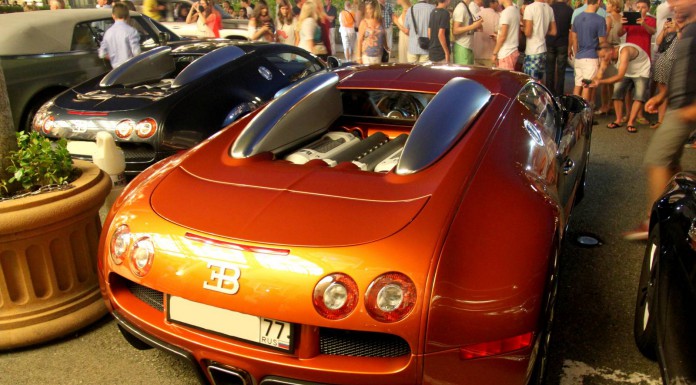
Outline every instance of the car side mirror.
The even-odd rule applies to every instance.
[[[159,44],[160,46],[164,46],[168,44],[169,40],[169,34],[166,32],[159,32],[158,37],[159,35]]]
[[[341,66],[341,62],[337,57],[333,56],[329,56],[327,59],[327,63],[330,69],[332,69],[337,68]]]

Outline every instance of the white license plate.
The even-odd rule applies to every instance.
[[[183,324],[254,343],[286,351],[292,351],[293,328],[291,323],[255,316],[215,307],[174,296],[169,296],[167,317],[169,321]]]

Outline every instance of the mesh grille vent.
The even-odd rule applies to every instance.
[[[330,355],[368,357],[400,357],[411,353],[408,343],[400,337],[393,335],[381,333],[350,331],[336,329],[322,328],[320,331],[320,353]]]

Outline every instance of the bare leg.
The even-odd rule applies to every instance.
[[[641,111],[642,110],[643,102],[637,101],[639,100],[634,100],[632,107],[629,114],[629,118],[627,124],[629,126],[635,125],[635,120],[638,116],[640,110]]]
[[[661,166],[647,166],[646,170],[648,183],[648,217],[649,217],[653,204],[664,192],[664,190],[672,177],[680,170],[677,168],[673,168]]]
[[[613,101],[614,105],[615,112],[616,118],[615,123],[620,124],[621,124],[623,117],[623,107],[624,101],[620,99],[616,99]]]

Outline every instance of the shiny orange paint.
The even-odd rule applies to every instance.
[[[190,353],[201,368],[212,362],[250,374],[257,382],[270,375],[325,384],[526,384],[533,367],[547,313],[560,242],[572,203],[560,200],[557,188],[560,172],[554,138],[545,138],[545,145],[534,144],[520,119],[536,119],[516,101],[516,93],[529,81],[521,74],[460,67],[390,65],[366,70],[364,66],[342,70],[340,88],[397,89],[407,91],[435,92],[453,76],[465,76],[482,83],[494,96],[467,134],[433,166],[411,175],[380,174],[343,167],[289,164],[266,154],[238,160],[228,156],[232,143],[257,112],[240,120],[192,150],[160,163],[136,178],[114,206],[105,223],[99,254],[100,284],[109,309],[141,332]],[[167,294],[221,308],[296,324],[294,349],[287,353],[167,321]],[[365,291],[376,276],[393,271],[403,273],[416,284],[417,302],[409,315],[397,323],[376,322],[365,309]],[[318,346],[321,328],[382,333],[404,339],[412,353],[395,357],[362,357],[322,354]],[[312,304],[313,288],[322,277],[335,272],[346,273],[356,282],[360,293],[356,309],[344,319],[332,321],[318,315]],[[108,245],[115,228],[125,223],[135,235],[149,235],[157,250],[151,271],[142,278],[133,275],[126,264],[115,265],[109,257]],[[462,361],[460,348],[530,334],[535,338],[532,345],[490,357]],[[234,264],[240,269],[239,290],[234,295],[203,289],[212,278],[209,262]],[[150,307],[127,290],[128,281],[165,293],[164,312]],[[409,128],[388,126],[383,132],[392,137]],[[288,250],[287,255],[261,252],[264,248]],[[380,128],[356,122],[367,133]]]

